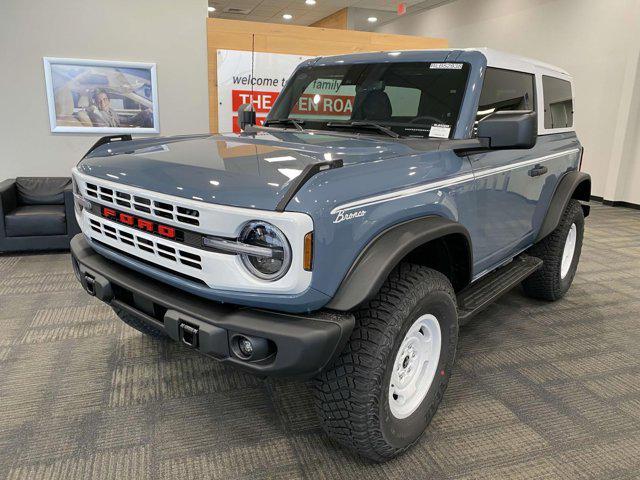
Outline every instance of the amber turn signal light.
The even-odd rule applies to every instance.
[[[313,247],[313,232],[310,232],[305,235],[304,240],[303,268],[307,271],[312,271]]]

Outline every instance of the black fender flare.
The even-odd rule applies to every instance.
[[[591,179],[590,175],[583,172],[575,171],[570,171],[563,176],[559,182],[553,195],[548,208],[546,214],[535,241],[538,242],[555,230],[559,223],[562,215],[568,204],[571,199],[577,199],[585,202],[589,202],[591,193]],[[585,217],[589,215],[589,205],[582,205],[583,210]]]
[[[431,241],[454,235],[466,243],[465,270],[462,274],[461,284],[467,285],[471,279],[473,260],[471,239],[468,231],[462,224],[439,216],[427,216],[397,224],[385,230],[372,239],[356,259],[345,276],[331,301],[325,307],[341,311],[351,310],[374,296],[379,290],[393,269],[411,252],[417,248]]]

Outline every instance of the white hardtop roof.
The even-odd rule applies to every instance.
[[[473,48],[459,49],[465,51],[477,51],[483,54],[487,60],[487,65],[500,68],[505,68],[528,71],[531,67],[535,67],[540,70],[545,70],[550,73],[554,72],[563,76],[570,76],[569,72],[559,67],[533,59],[493,49],[485,47]]]
[[[538,60],[485,47],[465,48],[457,48],[449,47],[438,49],[414,49],[394,50],[375,52],[369,52],[323,56],[318,58],[328,59],[335,58],[352,58],[383,54],[392,54],[403,51],[419,53],[420,52],[453,52],[458,51],[473,52],[477,52],[485,56],[488,66],[498,68],[552,76],[571,81],[572,77],[567,71],[561,68]]]

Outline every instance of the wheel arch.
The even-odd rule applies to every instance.
[[[544,219],[535,241],[538,242],[554,231],[560,222],[562,214],[572,198],[583,202],[589,202],[591,194],[591,179],[590,175],[583,172],[575,171],[570,171],[561,178],[552,197]],[[589,204],[581,204],[585,218],[589,215],[590,209]]]
[[[426,216],[395,225],[382,232],[370,241],[351,266],[331,301],[325,307],[342,311],[351,310],[374,296],[379,290],[393,269],[403,261],[407,261],[432,268],[439,271],[448,277],[457,292],[470,283],[473,263],[471,238],[468,231],[462,224],[440,216]]]

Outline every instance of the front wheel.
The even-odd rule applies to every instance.
[[[553,232],[536,244],[530,250],[530,254],[543,260],[543,266],[522,283],[524,293],[531,297],[545,300],[554,301],[563,297],[569,289],[571,285],[576,272],[581,252],[584,230],[584,216],[582,208],[579,202],[571,199],[562,216],[559,224]]]
[[[454,361],[458,334],[458,325],[455,295],[449,280],[438,271],[412,264],[403,264],[392,273],[376,296],[362,309],[356,312],[356,326],[344,351],[336,361],[317,378],[315,392],[316,405],[323,428],[333,438],[342,444],[373,460],[382,461],[392,458],[412,446],[421,436],[437,410],[449,380]]]

